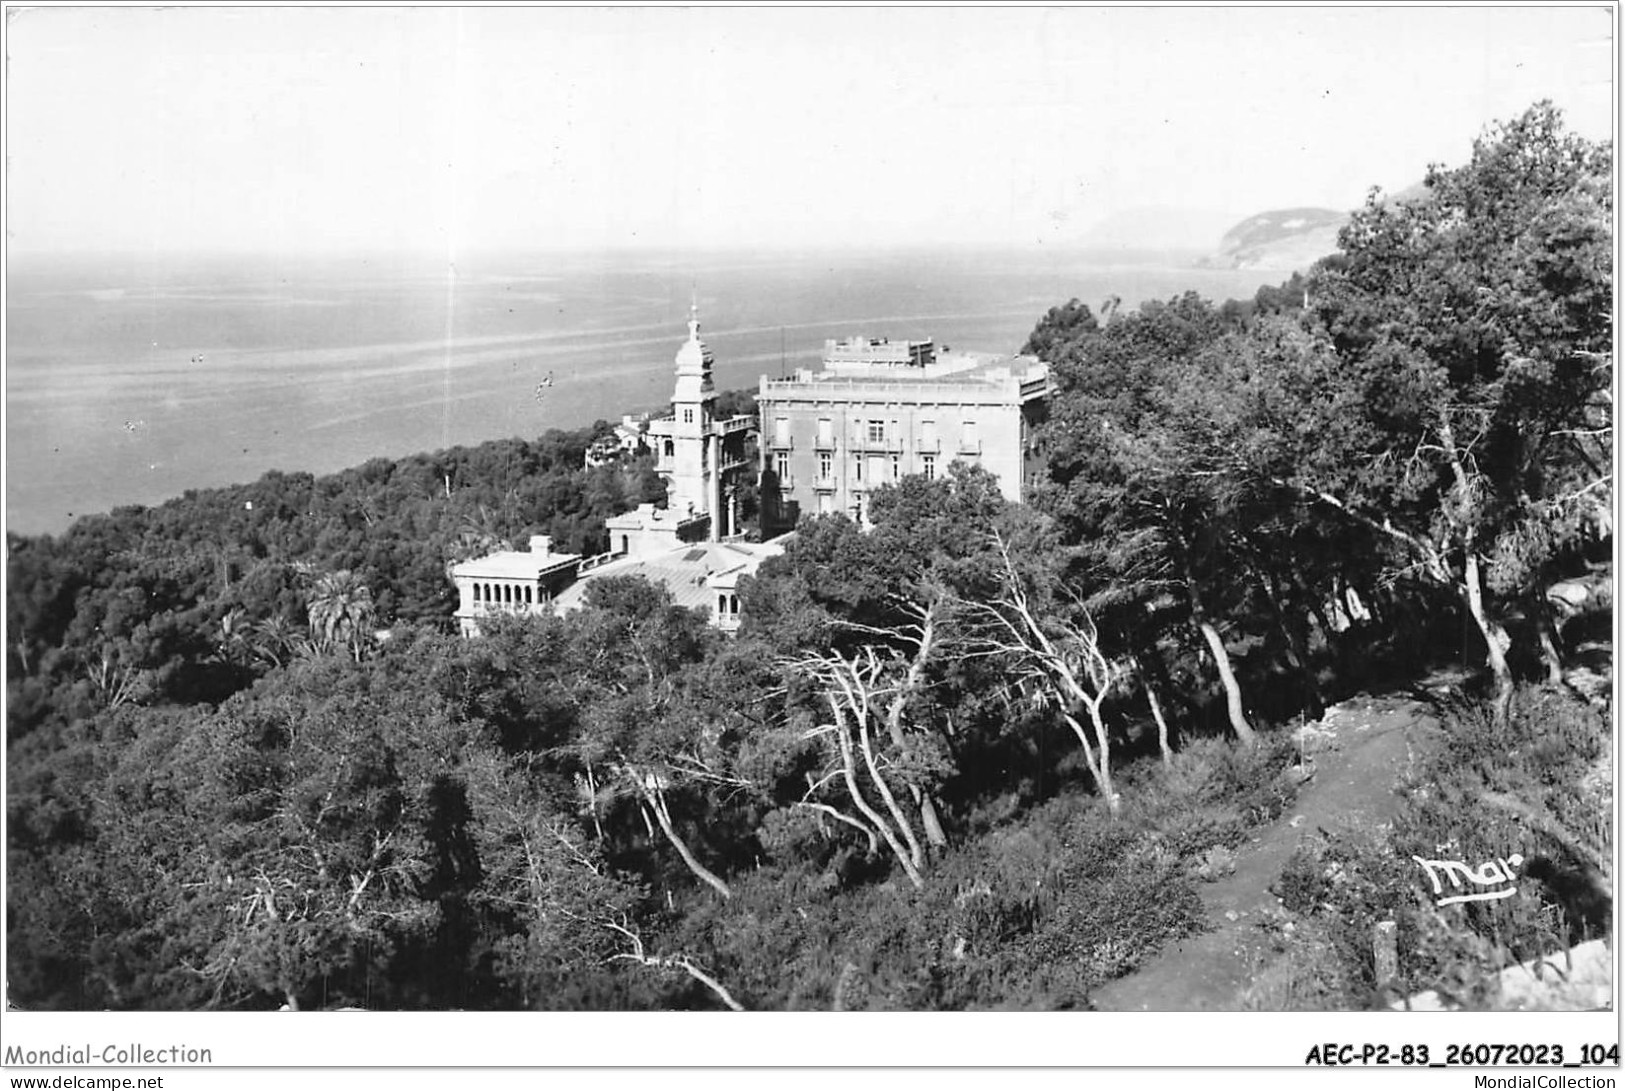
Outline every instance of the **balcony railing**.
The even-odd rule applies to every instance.
[[[892,437],[873,438],[865,436],[851,441],[854,449],[866,452],[899,453],[903,450],[903,443],[900,438]]]
[[[478,601],[473,604],[473,616],[487,616],[503,614],[524,614],[544,611],[550,607],[550,599],[545,598],[539,601],[527,603],[495,602]]]
[[[580,562],[578,572],[584,573],[625,557],[625,552],[611,551],[586,558]]]
[[[982,444],[979,439],[967,438],[961,438],[958,443],[957,448],[958,452],[962,454],[969,454],[980,455],[982,452]]]
[[[775,450],[793,450],[795,446],[794,441],[794,437],[789,435],[774,435],[767,443],[768,447]]]

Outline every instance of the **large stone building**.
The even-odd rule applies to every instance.
[[[802,370],[792,379],[761,379],[759,395],[763,538],[773,539],[793,529],[800,515],[841,512],[863,521],[871,490],[912,473],[934,478],[962,459],[994,472],[1006,497],[1020,501],[1034,466],[1029,431],[1043,418],[1049,387],[1047,366],[1033,357],[938,351],[932,342],[855,338],[826,342],[822,371]],[[747,468],[746,442],[758,418],[716,419],[711,352],[700,339],[698,318],[691,314],[688,339],[677,353],[672,416],[649,421],[645,435],[669,490],[664,509],[648,503],[606,521],[610,551],[594,558],[552,553],[548,537],[532,537],[530,552],[505,551],[456,565],[451,572],[459,590],[458,625],[467,636],[479,633],[479,619],[497,614],[567,612],[582,606],[591,581],[614,576],[642,576],[668,587],[677,603],[706,611],[715,625],[728,631],[738,626],[737,581],[783,550],[783,541],[741,542],[734,482]]]
[[[1029,434],[1045,413],[1049,388],[1048,366],[1034,357],[939,351],[928,340],[894,343],[883,339],[853,338],[826,342],[822,370],[800,369],[793,379],[761,379],[758,397],[764,538],[793,527],[801,515],[841,513],[863,520],[871,490],[909,475],[941,476],[956,459],[980,465],[997,475],[1006,498],[1020,501],[1036,464]]]
[[[480,619],[500,614],[564,613],[581,606],[590,582],[615,575],[642,576],[667,587],[677,604],[702,609],[719,628],[730,631],[738,626],[737,578],[753,573],[765,559],[782,552],[782,545],[724,541],[740,534],[735,486],[738,476],[751,468],[745,449],[756,420],[751,416],[715,419],[711,352],[700,339],[698,316],[691,314],[688,339],[677,354],[672,416],[647,422],[646,440],[654,446],[657,470],[668,484],[667,507],[646,504],[605,521],[610,540],[610,552],[593,558],[553,553],[547,536],[532,536],[529,551],[504,551],[454,565],[450,573],[459,591],[458,624],[464,636],[478,635]]]
[[[501,551],[454,565],[451,571],[460,596],[456,617],[460,633],[466,637],[479,636],[482,620],[501,615],[567,614],[585,606],[587,590],[597,580],[621,576],[647,579],[668,589],[675,605],[700,610],[715,627],[730,633],[740,625],[739,578],[754,574],[765,560],[783,553],[788,536],[767,543],[702,541],[633,555],[610,553],[591,558],[552,552],[548,536],[532,536],[529,551]]]

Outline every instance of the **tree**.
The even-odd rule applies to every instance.
[[[300,635],[294,624],[281,614],[276,614],[252,625],[249,640],[253,655],[268,662],[274,668],[280,668],[294,652],[298,646]]]
[[[500,514],[481,504],[476,509],[474,513],[467,515],[460,521],[455,539],[451,542],[445,566],[445,575],[449,580],[452,567],[461,562],[481,557],[500,550],[512,550],[513,546],[509,536],[504,534]]]
[[[206,841],[215,866],[198,880],[227,905],[209,962],[198,971],[250,996],[270,995],[296,1009],[326,996],[365,1003],[370,992],[387,997],[401,962],[431,947],[447,919],[481,873],[469,831],[465,764],[490,749],[482,725],[464,720],[422,681],[421,665],[407,648],[358,663],[335,655],[300,660],[225,704],[194,743],[210,825]],[[416,986],[432,996],[434,985],[427,979]]]
[[[707,725],[688,715],[684,706],[685,669],[701,660],[714,635],[700,614],[674,605],[669,591],[641,578],[617,577],[596,581],[587,589],[586,606],[573,627],[570,664],[576,669],[575,691],[581,707],[579,733],[568,749],[590,775],[605,774],[609,796],[634,799],[648,829],[658,827],[688,870],[724,898],[732,896],[728,883],[701,862],[674,819],[670,801],[675,794],[719,784],[742,788],[702,756]]]
[[[1280,483],[1311,464],[1357,473],[1359,464],[1328,457],[1341,441],[1360,432],[1347,400],[1338,397],[1337,361],[1329,343],[1296,318],[1261,317],[1246,328],[1225,333],[1193,356],[1177,381],[1160,392],[1160,438],[1144,457],[1163,473],[1174,473],[1180,492],[1204,498],[1217,551],[1208,568],[1226,567],[1235,613],[1265,619],[1290,670],[1300,678],[1304,707],[1319,707],[1318,687],[1310,665],[1307,619],[1351,581],[1369,588],[1380,581],[1380,556],[1392,544],[1359,528],[1350,530]],[[1215,633],[1202,632],[1211,648]]]
[[[870,630],[868,635],[888,638],[889,643],[910,642],[913,651],[906,654],[884,645],[866,644],[856,653],[808,653],[786,659],[786,669],[811,681],[831,718],[808,731],[806,737],[821,741],[826,758],[816,775],[809,775],[806,791],[796,805],[835,819],[863,832],[874,852],[877,837],[885,842],[916,887],[922,886],[927,854],[910,813],[917,814],[927,842],[938,849],[948,844],[932,793],[948,769],[930,732],[921,732],[909,710],[921,695],[932,659],[942,653],[943,598],[921,607],[916,624],[893,630]],[[858,812],[850,815],[822,799],[833,784],[841,785],[837,794]],[[911,806],[905,810],[893,781],[905,789]]]
[[[1241,499],[1229,483],[1201,463],[1202,443],[1191,432],[1191,419],[1177,411],[1179,391],[1189,382],[1203,350],[1223,333],[1219,317],[1207,302],[1189,293],[1167,303],[1147,303],[1138,313],[1114,319],[1101,330],[1076,342],[1052,369],[1057,391],[1043,439],[1047,450],[1045,477],[1036,490],[1035,503],[1055,517],[1088,586],[1083,598],[1109,590],[1149,604],[1171,592],[1185,605],[1185,617],[1205,644],[1224,690],[1232,729],[1247,743],[1255,737],[1219,626],[1226,608],[1242,591],[1230,553]]]
[[[580,834],[575,814],[563,813],[523,775],[521,766],[492,750],[474,754],[464,767],[482,880],[470,897],[478,908],[496,919],[500,937],[496,942],[498,970],[525,1008],[606,1007],[613,986],[605,970],[621,950],[617,930],[627,925],[645,893],[637,884],[611,870],[601,847]]]
[[[1098,629],[1086,611],[1078,610],[1073,618],[1060,617],[1056,602],[1037,603],[1027,581],[1018,573],[1007,546],[998,539],[1004,561],[1001,592],[991,603],[969,604],[974,614],[984,621],[980,641],[1030,687],[1040,705],[1056,709],[1077,738],[1099,792],[1114,818],[1121,812],[1121,802],[1111,777],[1111,734],[1102,716],[1102,706],[1118,685],[1123,672],[1103,650]],[[1090,725],[1087,731],[1078,717],[1085,714]]]
[[[308,611],[312,638],[325,648],[344,645],[358,658],[369,636],[374,613],[371,591],[356,574],[347,569],[321,576],[312,590]]]
[[[1315,308],[1334,336],[1339,363],[1336,389],[1359,423],[1355,444],[1325,447],[1318,461],[1282,480],[1301,495],[1383,534],[1431,579],[1456,591],[1481,633],[1503,716],[1512,691],[1504,607],[1491,600],[1532,602],[1543,610],[1545,577],[1597,526],[1612,503],[1612,476],[1603,453],[1611,435],[1612,149],[1564,132],[1559,111],[1545,102],[1476,140],[1470,164],[1456,170],[1430,169],[1425,200],[1390,204],[1373,195],[1339,236],[1344,258],[1314,285]],[[1338,461],[1367,466],[1358,481],[1326,468]]]
[[[1039,322],[1023,347],[1022,353],[1037,356],[1048,363],[1058,358],[1081,336],[1098,331],[1098,322],[1088,306],[1074,298],[1064,305],[1051,308]]]

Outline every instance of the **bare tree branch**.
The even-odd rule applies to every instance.
[[[879,840],[874,830],[830,805],[804,799],[794,804],[794,806],[807,808],[826,815],[857,829],[864,834],[868,842],[870,856],[877,855],[879,851]]]
[[[732,1011],[741,1012],[746,1010],[721,983],[698,967],[688,958],[680,956],[652,956],[646,953],[641,937],[625,925],[606,920],[602,924],[626,937],[632,943],[632,950],[611,956],[610,961],[626,960],[653,968],[674,968],[681,969],[695,980],[706,986]]]

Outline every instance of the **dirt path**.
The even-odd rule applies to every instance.
[[[1417,741],[1435,725],[1422,702],[1402,697],[1373,698],[1362,695],[1338,704],[1306,732],[1307,752],[1315,774],[1302,788],[1295,806],[1237,850],[1236,872],[1217,882],[1199,886],[1211,930],[1174,945],[1130,975],[1103,986],[1090,995],[1097,1010],[1136,1011],[1241,1010],[1240,996],[1273,954],[1268,936],[1256,926],[1262,913],[1279,905],[1269,890],[1300,842],[1322,828],[1330,830],[1351,822],[1378,823],[1391,819],[1400,800],[1393,789]]]

